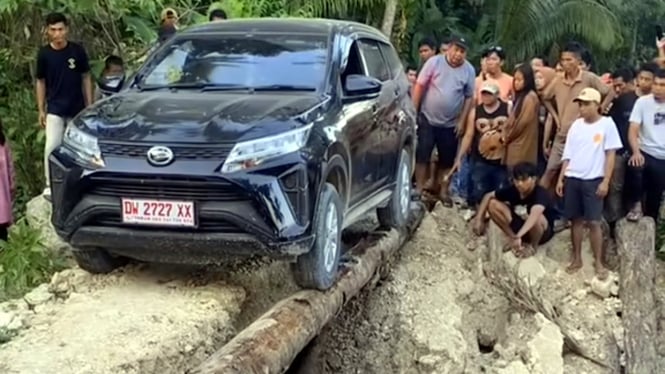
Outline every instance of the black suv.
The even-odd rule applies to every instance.
[[[82,269],[96,273],[107,273],[132,258],[144,261],[198,264],[220,263],[230,256],[264,255],[294,260],[294,276],[301,287],[327,289],[335,283],[340,256],[342,230],[376,209],[381,224],[395,228],[405,225],[409,212],[415,136],[415,111],[408,95],[409,86],[398,56],[388,39],[376,29],[358,23],[318,19],[243,19],[203,25],[184,30],[153,52],[121,91],[86,109],[67,125],[62,145],[49,157],[53,208],[52,221],[58,234],[75,248],[74,255]]]

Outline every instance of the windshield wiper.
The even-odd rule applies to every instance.
[[[248,89],[248,87],[239,85],[230,84],[226,85],[222,84],[202,83],[177,83],[162,85],[152,85],[144,86],[142,85],[138,87],[140,91],[148,91],[164,89],[178,90],[179,89],[198,89],[203,91],[222,90],[227,90]]]
[[[250,88],[254,91],[316,91],[316,88],[309,86],[288,85],[274,84],[276,85],[255,86]]]

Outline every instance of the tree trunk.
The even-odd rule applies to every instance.
[[[655,227],[652,218],[643,218],[637,223],[630,223],[622,219],[617,226],[617,236],[619,256],[621,260],[620,279],[620,297],[623,306],[622,315],[624,330],[624,338],[626,363],[625,370],[626,374],[659,373],[658,362],[658,356],[655,343],[657,339],[657,310],[654,292],[655,282]]]
[[[407,228],[399,232],[393,230],[385,235],[374,245],[352,253],[354,262],[331,290],[324,292],[305,290],[296,293],[278,303],[195,369],[188,374],[210,374],[215,373],[234,374],[262,374],[283,373],[291,364],[295,358],[320,331],[330,321],[340,312],[346,302],[358,294],[363,287],[372,279],[382,262],[403,245],[418,225],[423,217],[424,209],[421,204],[416,204],[417,208],[413,213]]]
[[[398,0],[386,0],[384,13],[381,30],[386,36],[390,38],[392,33],[395,18],[398,4]]]

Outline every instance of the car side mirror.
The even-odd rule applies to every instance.
[[[344,85],[345,96],[350,99],[367,99],[376,97],[380,93],[382,86],[381,82],[374,78],[363,75],[352,74],[347,76]]]
[[[125,75],[123,73],[122,75],[108,76],[104,76],[100,77],[98,81],[99,89],[106,95],[111,95],[119,92],[122,88],[124,84],[125,79]]]

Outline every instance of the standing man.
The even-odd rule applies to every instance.
[[[499,46],[492,46],[484,51],[482,55],[484,62],[484,71],[476,79],[476,105],[480,105],[483,102],[481,97],[480,90],[484,83],[482,82],[489,81],[497,85],[500,90],[500,99],[504,102],[508,103],[512,99],[513,83],[513,77],[503,71],[504,62],[506,55],[504,49]]]
[[[418,141],[416,156],[416,190],[422,192],[427,181],[428,165],[435,145],[438,151],[438,167],[434,175],[432,190],[436,193],[440,192],[442,201],[447,205],[452,205],[448,190],[449,184],[448,178],[440,185],[441,177],[447,174],[454,164],[458,146],[458,134],[462,134],[473,101],[475,78],[475,71],[473,67],[466,59],[468,45],[466,39],[455,35],[451,40],[450,46],[445,55],[439,55],[432,57],[426,62],[419,75],[413,91],[413,101],[416,108],[419,112]]]
[[[37,56],[36,79],[36,96],[39,114],[39,123],[46,131],[44,155],[44,164],[46,183],[43,197],[50,200],[50,191],[48,163],[48,156],[61,143],[66,123],[83,109],[93,102],[93,84],[90,73],[88,56],[81,45],[67,40],[68,28],[68,20],[62,13],[51,13],[46,18],[46,24],[49,44],[41,47]]]
[[[436,45],[434,41],[430,38],[425,38],[420,41],[418,45],[418,49],[420,60],[421,66],[425,64],[429,59],[437,54]]]

